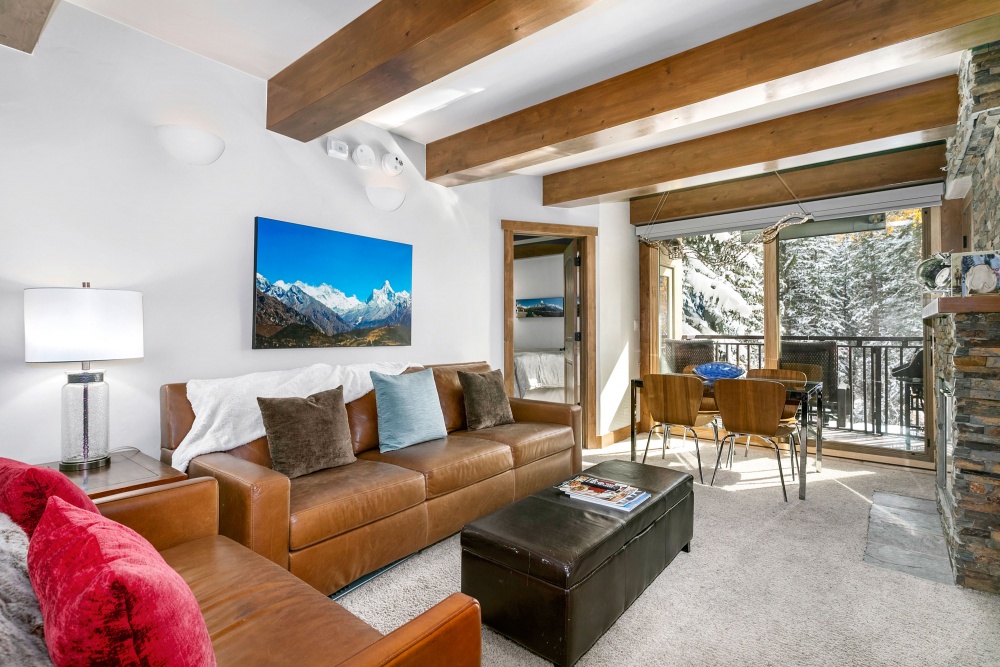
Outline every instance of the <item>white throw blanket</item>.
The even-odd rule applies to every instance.
[[[370,363],[336,366],[318,364],[293,370],[254,373],[238,377],[209,380],[192,380],[187,383],[187,395],[196,416],[191,429],[174,452],[171,466],[184,472],[193,458],[208,453],[229,451],[266,435],[257,398],[307,397],[315,393],[343,386],[345,403],[358,399],[373,390],[370,371],[386,374],[399,374],[412,365],[405,363]]]
[[[565,364],[563,353],[543,350],[533,351],[515,351],[515,378],[523,396],[525,392],[543,388],[562,388],[565,384]]]

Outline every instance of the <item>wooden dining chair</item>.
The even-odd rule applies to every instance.
[[[711,396],[703,396],[699,410],[699,412],[707,414],[711,413],[718,417],[718,410],[714,400]],[[694,370],[698,365],[689,365],[683,368],[683,374],[698,377],[694,372]]]
[[[759,368],[747,370],[746,379],[759,379],[779,381],[787,387],[791,386],[804,387],[808,376],[802,371],[786,369],[779,369]],[[801,401],[787,397],[781,420],[783,424],[797,425],[797,416]],[[745,458],[748,453],[750,438],[746,440]]]
[[[645,463],[652,434],[659,428],[664,436],[661,457],[665,458],[666,443],[669,436],[671,426],[681,426],[684,430],[685,436],[689,432],[693,435],[699,470],[699,479],[703,484],[703,477],[700,453],[700,441],[694,429],[701,426],[712,425],[715,435],[715,444],[719,447],[718,425],[716,421],[718,413],[700,411],[704,390],[703,380],[691,375],[667,374],[649,374],[642,377],[643,385],[642,389],[647,408],[654,424],[648,435],[643,459]]]
[[[712,485],[719,467],[726,440],[730,440],[730,456],[737,436],[759,436],[773,446],[778,464],[784,498],[787,503],[787,495],[777,440],[783,438],[789,439],[793,479],[795,479],[796,438],[798,433],[796,426],[781,422],[786,400],[786,388],[781,382],[767,380],[742,379],[738,380],[717,380],[714,384],[715,399],[720,411],[723,427],[727,432],[719,449]]]
[[[808,379],[806,373],[797,370],[781,369],[758,368],[748,370],[746,374],[746,379],[755,379],[772,380],[780,382],[787,387],[791,385],[793,386],[804,387]],[[783,412],[782,417],[782,421],[794,420],[801,402],[795,399],[786,399],[786,408]]]

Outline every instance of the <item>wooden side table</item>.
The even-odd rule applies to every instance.
[[[167,484],[187,479],[187,475],[137,450],[112,452],[110,466],[83,471],[64,471],[63,474],[85,491],[89,497],[93,499],[143,488]],[[59,462],[41,464],[41,466],[59,470]]]

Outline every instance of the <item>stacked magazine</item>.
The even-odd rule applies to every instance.
[[[584,475],[579,475],[561,484],[557,488],[571,497],[603,506],[625,511],[631,511],[651,496],[649,493],[632,486],[610,480]]]

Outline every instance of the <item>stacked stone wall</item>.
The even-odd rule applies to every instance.
[[[965,53],[959,71],[959,93],[960,103],[956,136],[948,141],[948,180],[971,177],[973,201],[971,249],[976,251],[1000,249],[1000,158],[996,138],[997,128],[1000,123],[1000,42],[995,42]]]
[[[954,315],[954,374],[956,403],[955,418],[956,435],[952,484],[953,514],[945,524],[958,584],[1000,594],[1000,312]]]
[[[973,203],[972,208],[972,250],[977,251],[996,250],[1000,249],[1000,153],[995,138],[990,144],[972,176]]]

